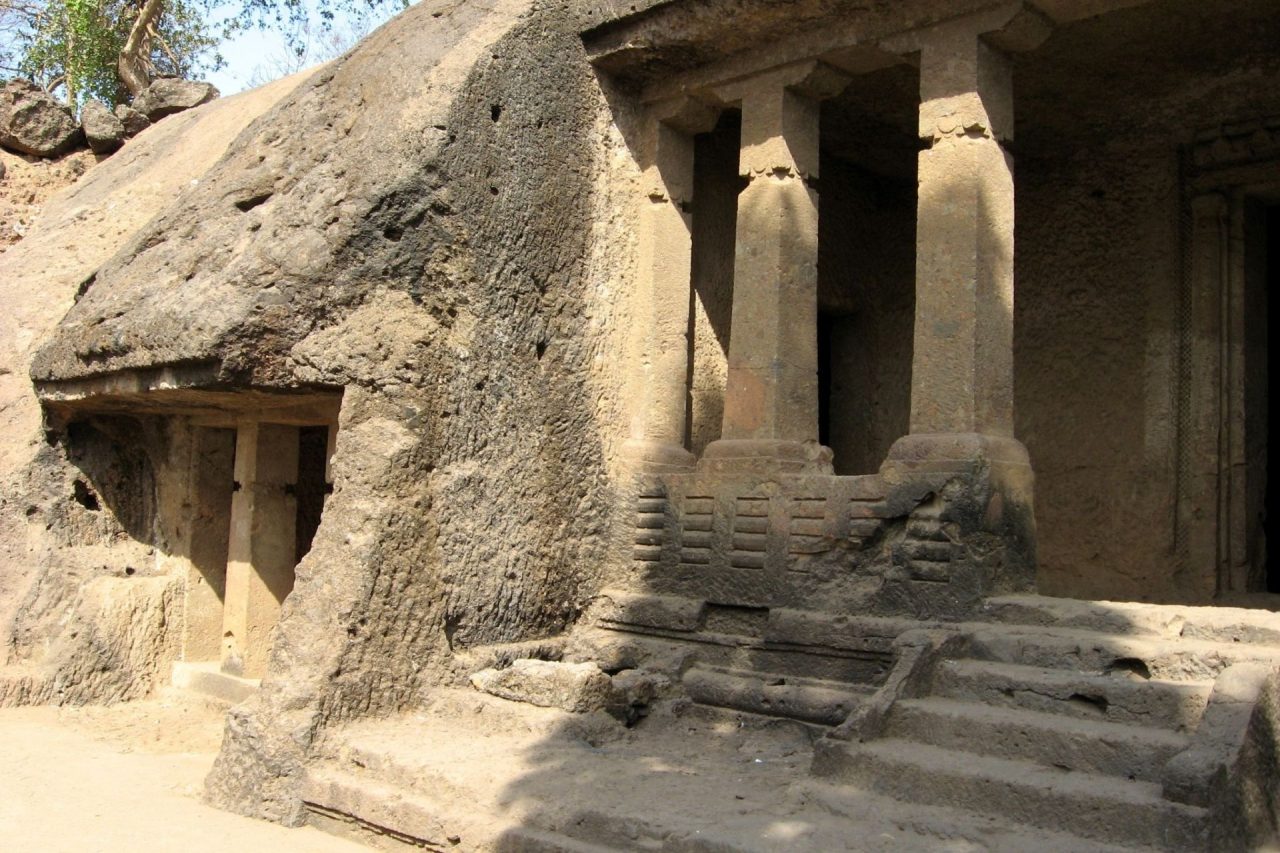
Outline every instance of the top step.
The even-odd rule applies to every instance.
[[[1131,602],[1089,601],[1033,595],[1009,595],[989,599],[984,603],[982,619],[1009,624],[1074,628],[1118,635],[1149,635],[1165,639],[1183,639],[1280,647],[1280,614],[1264,610],[1211,606],[1165,605]]]

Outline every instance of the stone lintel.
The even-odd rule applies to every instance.
[[[194,426],[235,428],[238,422],[247,417],[283,424],[316,425],[336,422],[342,396],[342,389],[320,387],[284,389],[264,387],[230,387],[212,382],[210,373],[202,368],[167,368],[121,371],[85,379],[36,383],[37,396],[53,420],[69,420],[85,414],[112,414],[174,416],[190,417]]]
[[[1024,52],[1036,49],[1052,34],[1055,25],[1071,18],[1067,16],[1058,17],[1064,11],[1060,8],[1051,13],[1042,8],[1045,4],[1037,0],[1007,0],[911,29],[889,34],[879,40],[878,44],[882,49],[901,55],[919,53],[930,43],[958,36],[981,39],[1005,52]]]
[[[700,98],[689,95],[678,95],[647,103],[649,121],[659,123],[684,134],[691,135],[709,132],[714,129],[720,113],[724,105],[710,94],[703,94]]]

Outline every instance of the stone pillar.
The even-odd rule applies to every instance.
[[[813,64],[760,76],[734,86],[742,111],[741,175],[749,183],[739,196],[731,330],[722,437],[708,446],[703,467],[723,470],[830,471],[830,453],[818,446],[817,288],[819,127],[819,99],[802,85],[813,77]]]
[[[243,420],[237,427],[235,470],[236,489],[232,499],[230,534],[223,621],[222,670],[231,674],[255,679],[265,672],[270,632],[278,620],[280,606],[294,584],[296,504],[292,491],[298,472],[298,428]]]
[[[962,527],[996,532],[1008,548],[1004,573],[1026,586],[1034,575],[1033,477],[1026,450],[1013,436],[1014,209],[1013,162],[1001,143],[1013,137],[1012,67],[1007,57],[982,40],[984,22],[964,20],[919,34],[921,104],[918,129],[926,147],[919,155],[915,323],[910,434],[896,441],[880,471],[889,483],[953,481],[951,514],[963,520]]]
[[[1012,159],[1000,143],[1011,137],[1013,118],[1010,61],[970,34],[960,34],[926,43],[921,53],[920,135],[929,147],[919,154],[916,295],[911,422],[911,433],[971,433],[1007,437],[1013,435],[1013,394],[1012,390],[1014,201]]]
[[[626,453],[648,471],[690,470],[695,460],[685,447],[691,295],[691,277],[694,134],[714,127],[715,112],[686,98],[652,106],[645,117],[649,163],[643,177],[644,196],[639,219],[636,317],[637,341],[633,355],[639,366],[640,395],[633,417]]]
[[[235,453],[235,434],[233,430],[194,427],[189,467],[189,495],[187,505],[189,537],[185,609],[186,618],[182,660],[187,661],[216,661],[220,658],[228,554],[231,506],[233,502],[233,460]]]

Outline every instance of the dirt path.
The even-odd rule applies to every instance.
[[[9,853],[116,853],[150,853],[154,851],[265,853],[366,853],[368,848],[310,829],[291,829],[218,811],[199,802],[203,779],[213,760],[220,730],[221,711],[200,703],[173,697],[107,708],[77,709],[30,708],[0,709],[0,848]]]

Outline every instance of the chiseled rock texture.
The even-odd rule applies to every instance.
[[[33,353],[70,307],[95,270],[128,243],[133,234],[213,165],[246,126],[300,82],[293,78],[171,118],[49,200],[27,236],[0,255],[0,445],[0,705],[36,702],[81,703],[139,698],[167,676],[181,614],[180,593],[159,566],[165,532],[157,529],[155,467],[166,451],[165,437],[121,419],[78,425],[73,436],[47,435],[28,372]]]
[[[193,183],[85,282],[81,296],[32,363],[36,381],[66,381],[122,370],[174,365],[198,369],[219,386],[342,388],[343,398],[333,467],[335,483],[317,536],[284,607],[262,691],[230,715],[225,745],[207,786],[217,804],[288,823],[302,818],[297,779],[311,741],[324,726],[369,713],[404,708],[447,674],[450,649],[552,635],[568,625],[594,591],[613,500],[605,463],[616,444],[625,322],[611,300],[617,257],[620,226],[597,207],[630,187],[602,171],[619,141],[577,34],[584,23],[560,4],[509,0],[451,1],[418,4],[308,81],[242,133],[219,163]]]

